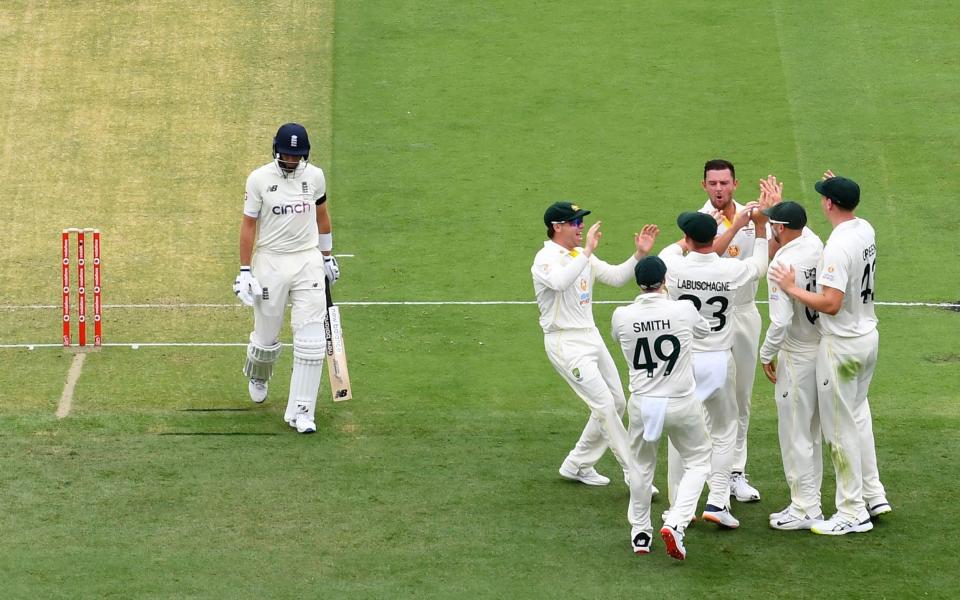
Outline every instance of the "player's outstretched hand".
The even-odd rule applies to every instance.
[[[736,214],[731,225],[734,230],[739,230],[746,226],[751,220],[754,212],[757,212],[759,208],[759,203],[755,202],[751,202],[744,206],[742,210]]]
[[[785,267],[781,265],[771,265],[769,271],[771,279],[777,284],[784,293],[789,293],[795,286],[795,271],[793,266]]]
[[[760,180],[760,190],[761,194],[760,198],[761,208],[768,208],[782,201],[783,184],[779,182],[775,175],[768,175],[767,178]]]
[[[836,176],[833,172],[833,171],[829,169],[827,170],[826,170],[822,177],[824,180],[835,177]]]
[[[639,233],[635,233],[636,256],[638,259],[648,255],[652,248],[659,233],[659,229],[657,225],[645,224]]]
[[[587,256],[591,255],[595,250],[599,244],[602,233],[600,229],[602,221],[598,221],[589,227],[584,245],[584,251]]]
[[[243,304],[249,306],[253,306],[256,297],[262,297],[263,291],[257,279],[253,277],[249,266],[241,266],[240,271],[234,283],[233,288],[234,292]]]
[[[332,255],[324,255],[323,259],[324,261],[324,268],[325,274],[330,286],[332,287],[340,277],[340,271],[337,259]]]

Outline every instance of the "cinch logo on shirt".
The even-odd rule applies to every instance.
[[[272,209],[272,213],[278,215],[296,214],[309,213],[311,209],[311,204],[307,202],[303,202],[299,203],[274,206]]]

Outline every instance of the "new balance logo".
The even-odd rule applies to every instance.
[[[278,187],[277,185],[273,185],[269,187],[267,191],[269,192],[273,192],[277,191]]]

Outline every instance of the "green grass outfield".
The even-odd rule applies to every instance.
[[[542,210],[555,199],[573,198],[606,222],[600,256],[613,261],[629,255],[631,234],[648,221],[665,229],[657,250],[679,234],[672,223],[678,211],[701,206],[701,164],[720,155],[737,164],[741,201],[753,199],[757,179],[773,172],[786,183],[785,196],[805,203],[819,234],[829,234],[811,187],[827,167],[861,182],[863,215],[876,226],[880,251],[877,301],[951,303],[960,299],[954,173],[960,160],[960,36],[951,2],[744,3],[564,2],[228,2],[11,2],[0,5],[0,172],[8,214],[0,256],[0,345],[58,344],[59,230],[67,226],[99,226],[104,233],[105,342],[119,344],[87,355],[67,419],[54,417],[74,354],[55,347],[0,347],[0,598],[394,598],[398,597],[593,598],[640,596],[737,598],[955,598],[955,517],[960,381],[957,312],[929,306],[880,305],[881,358],[870,396],[882,476],[895,510],[870,533],[837,539],[768,529],[766,515],[787,503],[770,385],[757,374],[749,471],[764,500],[734,507],[744,526],[726,533],[699,524],[689,531],[687,563],[677,565],[661,551],[639,558],[629,552],[625,486],[589,489],[560,479],[555,472],[586,419],[586,410],[551,370],[531,304],[399,304],[405,302],[531,301],[529,266],[542,241]],[[327,180],[343,274],[339,285],[355,400],[334,405],[322,389],[316,436],[296,436],[281,421],[292,356],[286,348],[264,406],[249,403],[240,369],[251,313],[232,304],[243,181],[249,171],[269,159],[270,138],[281,121],[306,123]],[[596,287],[600,301],[628,301],[633,290]],[[605,332],[614,304],[597,304],[595,318]],[[822,493],[829,509],[834,488],[828,475]],[[617,470],[607,455],[600,471]]]

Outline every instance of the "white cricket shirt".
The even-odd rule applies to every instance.
[[[762,363],[771,363],[781,348],[790,351],[810,351],[816,348],[819,342],[820,336],[816,323],[818,317],[817,313],[782,291],[772,279],[768,269],[767,280],[768,286],[770,325],[760,352],[760,358]],[[817,267],[822,256],[823,244],[818,236],[805,228],[801,236],[782,246],[776,253],[770,264],[770,270],[775,266],[793,267],[795,271],[795,282],[798,287],[815,292]]]
[[[692,303],[672,300],[663,293],[652,292],[639,295],[632,304],[615,309],[612,318],[612,336],[620,346],[627,361],[630,377],[629,390],[637,396],[681,397],[694,393],[695,385],[691,356],[694,337],[702,338],[709,334],[710,325],[696,310]]]
[[[824,287],[829,287],[842,291],[844,295],[842,306],[835,316],[820,313],[819,323],[823,334],[844,337],[856,337],[864,335],[876,329],[877,323],[874,305],[876,253],[875,230],[865,219],[855,218],[835,226],[824,247],[822,258],[818,266],[817,277],[818,291],[822,292]]]
[[[540,325],[545,334],[570,329],[595,328],[592,310],[592,289],[595,278],[606,284],[620,287],[632,279],[637,261],[633,254],[627,261],[618,265],[611,265],[592,255],[588,258],[581,247],[568,250],[551,240],[546,240],[543,247],[537,254],[531,269],[534,287],[540,313]]]
[[[298,175],[285,177],[275,162],[270,162],[253,171],[247,178],[244,203],[244,215],[259,219],[255,250],[264,250],[276,253],[287,253],[298,252],[317,247],[319,239],[316,218],[316,201],[326,194],[324,173],[320,168],[308,163]]]
[[[755,224],[751,220],[736,233],[725,251],[721,256],[727,258],[735,258],[739,260],[746,260],[753,255],[756,238]],[[735,305],[748,305],[754,303],[759,283],[759,279],[749,286],[745,286],[735,300]],[[718,235],[729,229],[733,224],[724,216],[722,222],[718,224]],[[716,210],[708,199],[699,212],[711,214]],[[732,199],[735,209],[735,213],[741,213],[744,206]]]
[[[731,349],[733,340],[733,329],[730,321],[735,299],[744,287],[756,288],[756,282],[765,271],[768,261],[767,239],[762,238],[755,241],[753,255],[746,260],[720,257],[712,252],[705,254],[691,251],[684,257],[679,244],[672,244],[663,249],[659,255],[667,267],[666,281],[670,298],[690,301],[711,325],[711,333],[705,338],[694,342],[693,352],[721,351]]]

